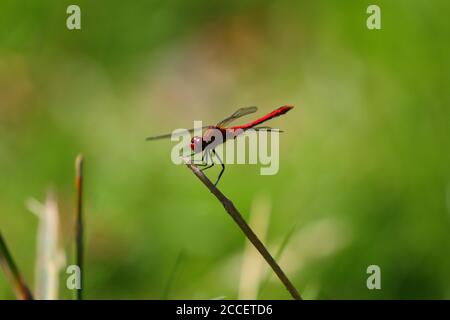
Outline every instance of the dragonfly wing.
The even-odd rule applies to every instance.
[[[259,126],[261,127],[257,127],[251,128],[256,131],[260,131],[277,132],[284,132],[284,131],[277,128],[274,128],[266,126]]]
[[[169,138],[173,135],[171,133],[169,134],[165,134],[156,136],[152,136],[146,137],[146,139],[144,140],[149,141],[163,139]]]
[[[178,130],[171,133],[161,135],[146,137],[147,142],[148,141],[164,139],[174,137],[176,137],[188,134],[192,134],[194,131],[200,129],[198,128],[191,128],[193,129],[183,130]],[[213,127],[211,126],[205,126],[201,127],[202,130],[205,129]]]
[[[257,111],[257,107],[253,106],[251,107],[241,108],[239,109],[230,116],[217,124],[217,126],[221,127],[225,127],[226,126],[233,121],[246,115],[253,113]]]

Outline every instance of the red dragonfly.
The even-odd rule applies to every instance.
[[[231,122],[246,115],[251,114],[257,111],[257,107],[251,107],[241,108],[225,119],[217,124],[203,127],[200,129],[206,129],[201,137],[199,136],[194,136],[191,140],[190,147],[193,153],[191,155],[202,152],[202,162],[196,165],[203,166],[202,171],[210,168],[214,166],[213,155],[217,158],[221,165],[222,168],[215,184],[216,187],[225,169],[225,166],[222,160],[215,151],[215,147],[227,141],[228,139],[235,138],[249,129],[258,130],[276,131],[281,132],[280,130],[264,126],[257,126],[273,118],[277,117],[286,113],[294,107],[286,105],[278,108],[267,114],[251,122],[238,126],[227,127]],[[174,133],[148,137],[145,140],[155,140],[167,138],[186,133],[184,130],[183,133]],[[191,129],[187,132],[194,132],[196,129]],[[211,160],[211,164],[208,163],[208,156]]]

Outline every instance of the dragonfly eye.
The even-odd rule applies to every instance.
[[[200,152],[202,149],[202,138],[198,136],[194,136],[191,140],[191,150],[195,152]]]

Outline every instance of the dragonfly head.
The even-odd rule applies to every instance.
[[[203,141],[202,137],[196,136],[194,136],[191,140],[191,144],[190,146],[192,151],[198,153],[196,152],[201,152],[203,149]]]

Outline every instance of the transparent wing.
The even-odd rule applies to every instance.
[[[190,133],[192,133],[199,128],[193,128],[191,129],[185,130],[181,130],[166,134],[154,136],[146,137],[145,141],[146,140],[149,141],[163,139],[180,136]],[[205,126],[201,127],[202,130],[205,129],[213,127],[211,126]]]
[[[260,131],[277,132],[284,132],[283,130],[276,128],[274,128],[266,126],[259,126],[261,127],[257,127],[251,128],[256,131]]]
[[[217,124],[218,127],[224,127],[231,123],[233,121],[246,115],[253,113],[257,111],[257,107],[253,106],[251,107],[241,108],[239,109],[230,116]]]

